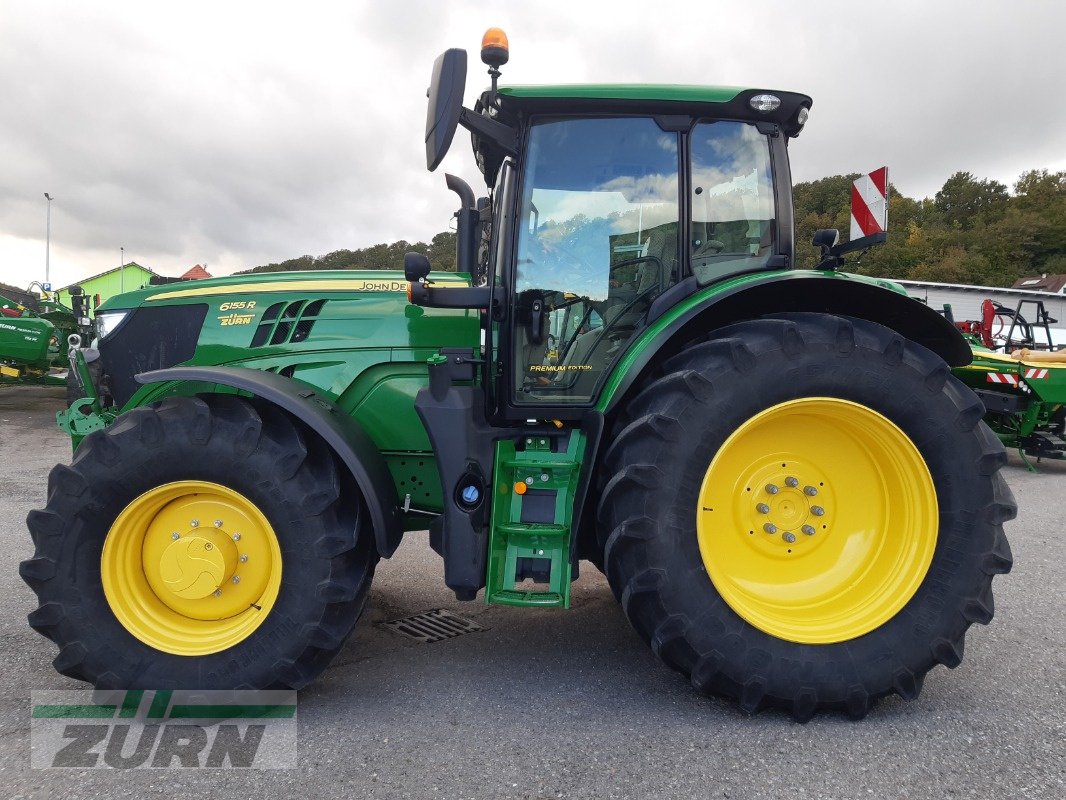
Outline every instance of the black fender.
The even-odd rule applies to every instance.
[[[211,383],[245,391],[284,410],[312,429],[328,444],[347,467],[365,499],[373,527],[377,550],[382,557],[390,557],[399,545],[403,533],[402,516],[393,479],[379,450],[362,426],[333,403],[306,384],[272,373],[244,367],[171,367],[139,374],[135,378],[140,385],[174,381]]]
[[[815,312],[858,318],[883,325],[936,353],[951,367],[968,365],[972,360],[972,351],[958,329],[941,314],[923,303],[867,278],[857,278],[841,273],[830,275],[818,272],[800,272],[752,280],[710,296],[703,302],[692,306],[665,325],[655,325],[655,317],[668,318],[669,308],[653,306],[649,314],[652,329],[659,328],[649,340],[642,336],[632,345],[640,348],[639,354],[609,397],[602,399],[599,406],[606,414],[614,409],[655,363],[679,351],[687,341],[733,323],[783,312]],[[663,295],[683,291],[681,283]],[[668,301],[674,305],[685,302],[676,296]],[[692,278],[689,292],[698,290]],[[628,361],[624,355],[618,363]]]

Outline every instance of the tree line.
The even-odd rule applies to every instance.
[[[1044,274],[1066,273],[1066,173],[1041,169],[1024,172],[1011,189],[996,180],[978,178],[968,172],[958,172],[948,178],[933,198],[915,199],[902,194],[890,185],[888,242],[867,252],[858,263],[850,261],[846,270],[881,277],[1008,287],[1021,278]],[[366,269],[402,269],[404,253],[411,251],[426,254],[435,269],[454,270],[455,232],[446,231],[436,235],[429,243],[400,241],[353,250],[338,250],[322,256],[304,256],[252,268],[244,273],[305,270]],[[850,223],[850,187],[859,174],[845,174],[794,185],[797,266],[808,269],[817,265],[818,253],[809,245],[816,229],[837,228],[846,240]]]
[[[455,232],[447,231],[436,234],[429,243],[400,240],[391,244],[378,244],[365,248],[353,250],[343,249],[320,256],[306,255],[280,262],[263,265],[236,273],[241,274],[305,270],[402,270],[404,255],[408,252],[419,252],[426,255],[434,269],[455,271]]]
[[[1008,287],[1023,277],[1066,273],[1066,172],[1051,173],[1045,169],[1027,171],[1015,182],[1012,192],[999,181],[977,178],[969,172],[958,172],[948,178],[935,197],[918,200],[905,196],[890,185],[887,243],[869,250],[859,263],[850,262],[845,270],[880,277]],[[850,188],[858,173],[797,184],[794,188],[798,266],[815,267],[818,253],[809,244],[817,228],[838,228],[845,241],[850,225]]]

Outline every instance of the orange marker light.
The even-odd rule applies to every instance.
[[[499,28],[489,28],[485,33],[482,41],[481,56],[482,62],[495,68],[507,63],[509,56],[509,45],[507,37],[503,30]]]
[[[514,488],[515,493],[519,495],[524,495],[527,491],[527,484],[524,482],[516,482]]]
[[[407,289],[407,297],[408,303],[413,304],[413,283],[409,282]]]

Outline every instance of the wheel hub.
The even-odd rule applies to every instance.
[[[776,538],[776,543],[786,545],[796,544],[799,538],[798,534],[803,534],[809,546],[814,546],[813,536],[828,534],[828,520],[826,498],[830,493],[823,475],[812,466],[786,462],[778,462],[775,454],[767,458],[771,463],[755,470],[744,483],[741,495],[747,501],[754,493],[756,501],[747,517],[750,532],[760,530]],[[791,548],[786,548],[786,553],[797,552]],[[770,477],[765,481],[768,472]]]
[[[166,548],[160,558],[158,566],[159,574],[166,589],[178,598],[187,599],[199,599],[215,593],[233,574],[238,562],[239,555],[233,542],[222,533],[212,536],[210,531],[203,531],[209,535],[191,535],[173,540]]]

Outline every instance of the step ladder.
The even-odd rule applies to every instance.
[[[569,608],[572,571],[573,507],[587,439],[578,429],[547,435],[532,435],[515,440],[500,440],[496,445],[486,596],[487,604]]]

